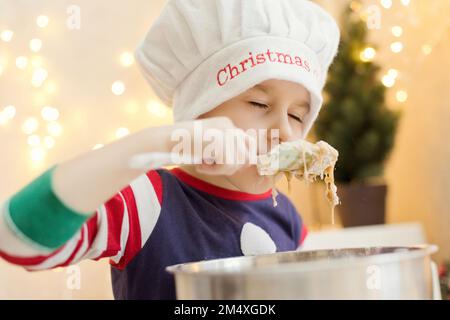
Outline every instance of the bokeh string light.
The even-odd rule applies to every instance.
[[[360,54],[360,59],[364,62],[369,62],[373,61],[376,55],[376,51],[375,49],[371,47],[366,47]]]
[[[44,28],[48,26],[49,22],[49,18],[45,15],[41,15],[37,17],[36,22],[37,26],[41,28]]]
[[[24,56],[20,56],[16,58],[16,65],[18,69],[25,70],[28,65],[28,58]]]
[[[10,105],[8,106],[7,106],[0,111],[0,126],[3,126],[7,124],[14,118],[16,114],[16,110],[15,106]]]
[[[47,39],[51,32],[42,32],[42,29],[58,28],[57,23],[44,12],[36,12],[34,19],[36,32],[23,43],[19,31],[5,25],[0,32],[0,39],[2,47],[2,55],[0,55],[0,77],[5,78],[19,72],[30,79],[28,83],[32,92],[29,106],[24,106],[22,102],[12,100],[1,102],[0,111],[0,128],[17,128],[25,134],[24,145],[30,147],[31,159],[43,161],[48,151],[53,148],[64,133],[64,128],[69,118],[64,118],[57,106],[53,104],[49,96],[59,94],[62,85],[52,78],[54,70],[48,69],[42,55],[46,50],[45,42],[59,39]],[[421,23],[418,13],[426,9],[441,14],[450,10],[449,1],[428,1],[430,9],[422,6],[418,9],[418,0],[385,0],[359,1],[355,0],[350,3],[351,8],[367,18],[366,11],[369,5],[376,3],[383,11],[383,28],[370,30],[373,33],[383,33],[384,42],[375,49],[371,46],[362,49],[359,56],[362,61],[369,62],[390,55],[398,61],[413,59],[416,65],[432,54],[435,47],[443,39],[444,28],[440,28],[422,42],[417,49],[408,42],[408,36],[414,31],[413,27]],[[124,115],[131,118],[139,118],[144,113],[156,121],[172,118],[172,110],[156,99],[130,100],[132,86],[124,73],[129,72],[135,64],[135,57],[129,48],[120,48],[112,54],[112,61],[116,62],[117,72],[113,78],[104,79],[104,88],[110,89],[109,93],[117,98],[117,103],[123,104]],[[408,101],[408,88],[409,72],[408,65],[393,64],[387,65],[379,80],[391,91],[398,104],[403,104]],[[110,134],[104,135],[121,138],[133,131],[133,125],[124,121],[115,126]],[[399,19],[386,23],[385,17],[388,12],[396,12]],[[27,52],[18,52],[17,57],[12,53],[15,46],[28,48]],[[98,148],[104,145],[98,141],[91,146]]]
[[[442,41],[444,33],[450,29],[450,21],[444,13],[444,21],[439,21],[435,17],[441,17],[444,12],[450,12],[450,0],[435,1],[413,0],[402,0],[398,1],[386,0],[359,1],[355,0],[350,2],[350,7],[354,12],[358,13],[362,20],[366,22],[374,4],[382,10],[388,10],[384,12],[381,10],[380,24],[386,24],[388,20],[386,17],[388,11],[395,10],[395,22],[391,25],[384,25],[383,28],[369,28],[372,33],[382,32],[384,37],[380,37],[384,43],[379,43],[378,47],[388,49],[388,51],[381,49],[386,61],[394,61],[395,59],[389,58],[389,54],[399,56],[405,56],[406,58],[397,59],[405,64],[404,70],[400,71],[389,66],[390,69],[381,76],[381,82],[386,87],[393,90],[395,100],[400,104],[407,102],[409,96],[407,91],[408,81],[414,80],[408,75],[412,72],[408,62],[414,61],[415,66],[420,66],[426,57],[432,54],[434,48]],[[426,34],[426,38],[419,48],[412,47],[408,47],[407,38],[403,37],[409,32],[416,32],[415,28],[420,28],[426,30],[425,25],[426,21],[431,20],[435,26],[439,27]],[[361,61],[366,62],[371,62],[378,56],[377,52],[371,47],[367,47],[362,50],[360,54]],[[391,37],[386,35],[386,27],[390,32]],[[401,85],[405,87],[402,88],[396,88]],[[413,40],[417,41],[416,36]]]
[[[0,30],[0,40],[6,44],[20,47],[27,46],[29,51],[21,53],[15,57],[11,54],[7,55],[12,57],[12,63],[16,70],[8,70],[10,76],[14,72],[22,72],[21,77],[25,75],[30,79],[30,88],[34,91],[31,95],[32,99],[28,106],[20,106],[21,115],[25,119],[19,124],[19,128],[25,136],[25,143],[28,147],[33,166],[44,163],[48,150],[54,148],[58,140],[64,133],[62,120],[59,109],[55,106],[50,106],[49,95],[56,95],[59,85],[50,75],[43,58],[42,53],[45,48],[44,42],[49,40],[44,37],[52,33],[36,33],[24,44],[19,36],[15,42],[16,35],[14,31],[10,29]],[[147,105],[148,116],[159,120],[171,118],[171,112],[169,108],[155,100],[147,103],[127,99],[124,104],[124,110],[129,117],[136,117],[141,112],[145,112],[145,108],[141,108],[141,105]],[[0,127],[13,126],[17,111],[15,106],[8,105],[0,109]],[[117,63],[119,67],[129,69],[135,64],[135,59],[131,50],[119,50]],[[111,79],[111,93],[117,97],[126,95],[127,91],[126,81]],[[51,28],[50,22],[51,20],[47,14],[40,12],[35,17],[36,32],[40,29]],[[114,139],[121,139],[133,131],[122,125],[113,132]],[[2,54],[0,60],[0,76],[4,75],[6,68],[12,64]],[[99,149],[105,145],[97,142],[92,149]]]
[[[116,81],[112,84],[111,89],[112,93],[115,95],[119,96],[124,94],[125,90],[125,84],[121,81]]]
[[[116,137],[119,139],[124,137],[128,135],[129,135],[130,132],[129,129],[123,127],[116,129]]]
[[[5,42],[9,42],[13,39],[14,33],[12,30],[5,30],[0,33],[0,39]]]
[[[36,52],[36,53],[40,51],[41,50],[43,45],[42,40],[41,40],[37,38],[30,40],[29,46],[31,51]]]
[[[125,52],[123,52],[120,56],[120,63],[125,67],[129,67],[134,64],[134,57],[132,53],[127,51]]]
[[[40,105],[47,100],[47,95],[55,93],[57,86],[55,81],[49,81],[49,74],[44,64],[42,56],[39,54],[43,47],[43,40],[39,38],[32,38],[28,43],[29,54],[20,55],[11,59],[18,72],[23,72],[30,77],[30,81],[31,87],[37,90],[32,103],[28,106],[22,106],[19,108],[25,119],[19,126],[25,137],[26,144],[29,148],[30,159],[33,166],[42,164],[46,157],[47,150],[54,148],[57,137],[61,136],[63,129],[62,124],[58,122],[60,116],[60,112],[56,107],[46,106],[41,107],[40,120],[35,113],[34,105]],[[10,125],[16,116],[17,112],[17,108],[11,104],[1,109],[0,107],[0,126]],[[0,32],[0,38],[3,42],[12,44],[15,37],[14,31],[7,29]],[[46,28],[49,24],[50,18],[45,15],[39,15],[36,19],[36,26],[39,28]],[[6,63],[3,58],[0,62],[1,71],[5,70]],[[19,38],[17,38],[17,44],[19,47],[24,44],[19,43]],[[8,71],[14,72],[12,69]]]

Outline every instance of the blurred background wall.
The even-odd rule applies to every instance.
[[[171,123],[171,111],[157,100],[133,62],[132,55],[134,49],[162,8],[164,0],[98,1],[0,0],[0,166],[3,170],[0,180],[0,202],[52,165],[146,127]],[[450,144],[448,140],[450,133],[450,32],[448,15],[450,4],[448,0],[374,1],[359,2],[364,7],[375,5],[380,11],[381,26],[370,31],[370,38],[377,46],[376,61],[383,66],[382,76],[392,69],[399,71],[395,81],[385,81],[389,87],[388,100],[389,107],[401,109],[403,113],[394,149],[387,165],[386,176],[390,190],[388,197],[388,223],[416,221],[423,224],[428,241],[440,245],[439,259],[450,259],[450,210],[448,206],[450,195]],[[22,298],[29,299],[41,298],[46,299],[112,298],[107,261],[97,262],[86,261],[75,267],[35,273],[28,273],[19,268],[0,261],[0,299]],[[311,190],[301,183],[295,181],[290,196],[313,231],[316,227],[315,219],[318,203]],[[337,17],[347,1],[323,0],[319,2]],[[287,192],[286,184],[281,184],[281,189]]]

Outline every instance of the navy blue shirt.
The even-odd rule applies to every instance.
[[[221,258],[296,250],[304,237],[306,232],[299,215],[292,203],[283,193],[279,192],[277,199],[278,206],[274,207],[271,191],[256,195],[222,188],[196,178],[179,168],[169,169],[159,169],[153,172],[150,180],[155,187],[160,204],[152,229],[139,251],[126,264],[119,267],[112,265],[111,270],[113,291],[115,299],[176,299],[174,277],[165,270],[166,266],[182,263]]]

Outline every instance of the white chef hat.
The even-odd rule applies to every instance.
[[[174,122],[192,120],[265,80],[276,79],[291,81],[301,84],[309,91],[311,100],[311,109],[304,120],[304,138],[317,117],[323,101],[321,92],[324,86],[329,67],[337,53],[340,35],[339,29],[334,19],[318,5],[308,0],[168,0],[164,6],[160,15],[136,50],[135,55],[144,75],[157,95],[164,103],[173,108]]]

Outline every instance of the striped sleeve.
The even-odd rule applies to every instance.
[[[154,229],[161,211],[162,199],[162,183],[160,175],[155,169],[140,176],[98,208],[93,216],[91,216],[69,240],[57,249],[50,250],[37,244],[20,234],[20,230],[11,225],[11,221],[7,221],[9,207],[7,202],[2,208],[0,219],[0,257],[11,263],[21,266],[30,271],[42,270],[71,265],[86,259],[97,260],[104,258],[109,258],[112,265],[120,269],[124,268],[142,248]]]
[[[308,230],[306,226],[304,225],[306,224],[302,224],[301,233],[300,232],[300,237],[298,245],[301,246],[304,242],[308,234]]]

